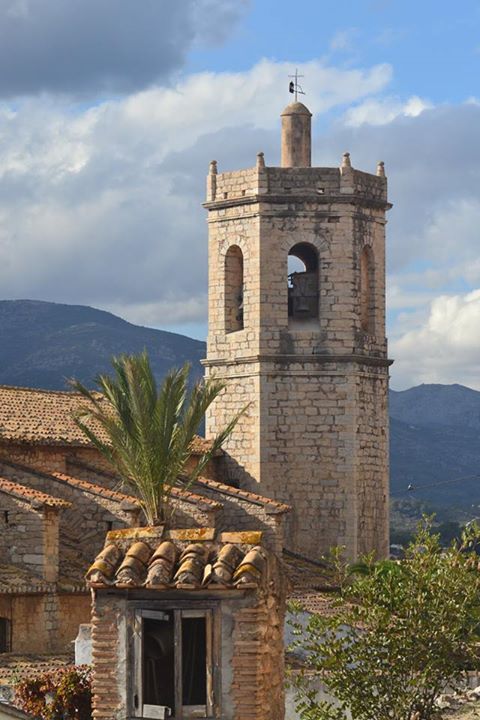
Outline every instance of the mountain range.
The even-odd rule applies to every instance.
[[[173,366],[180,366],[188,361],[192,364],[191,379],[199,377],[204,373],[199,361],[205,356],[205,343],[174,333],[134,325],[110,313],[89,307],[28,300],[0,301],[0,384],[63,390],[68,388],[68,379],[75,378],[92,387],[96,375],[111,371],[110,357],[124,353],[138,353],[147,348],[155,375],[160,379]]]
[[[188,361],[192,366],[192,380],[204,374],[200,361],[205,355],[205,343],[178,334],[134,325],[110,313],[88,307],[27,300],[0,301],[0,384],[56,389],[67,389],[69,378],[73,377],[91,386],[96,375],[110,370],[110,357],[122,353],[137,353],[147,348],[156,377],[160,380],[172,366],[179,366]],[[390,437],[391,491],[393,498],[418,500],[434,507],[457,507],[473,516],[480,507],[480,392],[460,385],[425,384],[403,391],[390,391]]]
[[[463,508],[472,517],[480,513],[480,392],[461,385],[424,384],[401,392],[390,391],[390,435],[391,495],[403,499],[410,498],[426,502],[435,507]]]

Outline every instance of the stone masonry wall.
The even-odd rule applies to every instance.
[[[377,368],[366,367],[356,378],[356,471],[358,506],[357,553],[363,554],[375,549],[379,557],[389,556],[389,491],[384,459],[389,454],[388,412],[388,376]]]
[[[1,526],[0,539],[0,552],[1,562],[23,566],[31,570],[40,578],[44,577],[44,565],[45,561],[44,552],[44,507],[35,508],[28,502],[16,498],[4,493],[0,493],[0,522]]]
[[[101,492],[90,492],[70,484],[65,480],[47,475],[30,472],[22,466],[16,466],[0,463],[2,474],[9,479],[70,502],[72,507],[62,511],[60,519],[60,531],[66,532],[68,536],[75,536],[77,540],[79,553],[89,558],[99,551],[103,545],[105,534],[109,529],[131,526],[136,523],[138,513],[123,509],[121,501],[104,496]],[[28,532],[32,539],[35,543],[35,536]]]
[[[243,497],[236,493],[234,488],[230,489],[224,486],[219,486],[210,487],[206,484],[200,482],[193,485],[193,490],[204,496],[222,502],[222,513],[217,517],[217,521],[215,526],[217,533],[224,531],[253,531],[260,530],[263,534],[262,541],[265,546],[272,551],[280,554],[284,544],[284,528],[286,512],[279,512],[265,504]],[[225,460],[228,462],[228,455]]]
[[[292,549],[316,558],[335,544],[346,545],[349,558],[366,549],[385,554],[388,520],[384,499],[388,494],[388,418],[385,411],[388,377],[387,346],[385,336],[385,211],[388,207],[386,178],[351,169],[348,157],[340,168],[257,168],[257,176],[253,172],[217,174],[215,202],[208,196],[206,206],[209,211],[209,330],[206,372],[226,380],[228,387],[207,415],[207,437],[211,436],[248,402],[252,403],[225,445],[228,475],[241,486],[292,505],[287,545]],[[301,241],[318,251],[319,318],[305,321],[288,317],[287,263],[290,249]],[[226,252],[234,244],[241,248],[244,260],[244,329],[228,333],[224,323]],[[373,265],[370,307],[375,336],[362,329],[362,294],[360,261],[366,247]]]
[[[57,605],[58,599],[54,592],[40,594],[0,595],[0,616],[8,618],[11,624],[12,636],[12,652],[19,654],[28,654],[52,652],[65,652],[71,649],[68,644],[60,641],[58,635],[58,609]]]

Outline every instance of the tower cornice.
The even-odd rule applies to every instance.
[[[314,203],[318,205],[329,205],[336,204],[349,205],[378,209],[386,211],[393,207],[392,203],[387,201],[373,198],[369,198],[359,195],[347,195],[343,194],[333,195],[321,195],[314,193],[307,193],[302,195],[280,194],[259,194],[237,198],[225,199],[217,200],[203,203],[203,207],[208,210],[220,210],[240,206],[244,206],[260,204],[288,204],[292,205],[308,203]],[[297,212],[295,207],[291,212]]]
[[[379,367],[389,367],[394,363],[393,359],[353,353],[351,354],[290,354],[276,355],[260,354],[243,357],[231,358],[205,359],[201,360],[201,364],[205,367],[230,366],[248,364],[268,363],[274,365],[286,365],[290,366],[293,364],[310,365],[315,364],[319,365],[329,363],[351,363]]]

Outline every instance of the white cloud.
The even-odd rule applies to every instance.
[[[391,344],[391,352],[396,361],[397,369],[395,386],[406,386],[423,382],[434,382],[445,383],[460,382],[480,390],[480,374],[479,370],[480,350],[480,289],[465,294],[441,295],[431,302],[429,314],[419,326],[408,330],[398,339]]]
[[[393,98],[369,98],[361,103],[347,110],[345,114],[345,124],[350,127],[357,127],[364,124],[375,125],[382,125],[390,123],[398,117],[417,117],[425,110],[433,107],[430,102],[417,96],[412,96],[407,101],[403,102]]]

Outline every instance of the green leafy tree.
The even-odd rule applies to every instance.
[[[430,523],[426,520],[406,550],[405,560],[375,562],[370,555],[362,563],[351,567],[331,614],[327,616],[312,615],[304,628],[299,617],[293,622],[296,638],[295,647],[305,655],[306,671],[296,679],[298,712],[303,720],[344,720],[350,710],[352,720],[430,720],[438,716],[436,701],[447,685],[454,688],[460,685],[465,667],[476,667],[480,614],[480,574],[476,550],[480,535],[478,525],[466,529],[460,542],[453,542],[446,550],[441,547],[439,536],[432,533]],[[322,682],[329,696],[338,700],[338,704],[318,700],[311,682],[311,670]]]
[[[110,463],[124,484],[133,490],[138,497],[149,525],[172,522],[174,508],[171,499],[172,489],[180,482],[185,488],[195,480],[231,433],[246,407],[213,438],[208,448],[196,459],[186,477],[186,465],[192,457],[192,443],[206,411],[226,386],[214,377],[197,383],[189,390],[189,365],[170,371],[158,388],[146,351],[139,355],[122,355],[112,359],[114,376],[100,375],[96,380],[99,391],[91,391],[78,381],[73,381],[72,385],[89,402],[75,415],[75,421],[90,441]]]

